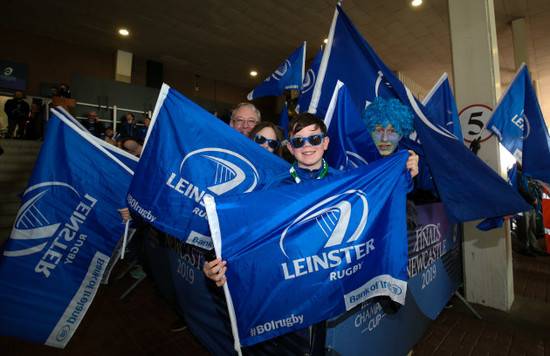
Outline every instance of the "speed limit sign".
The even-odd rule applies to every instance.
[[[465,142],[470,143],[476,138],[480,137],[480,142],[483,142],[490,138],[493,134],[491,131],[485,128],[491,116],[492,109],[486,105],[476,104],[464,108],[459,114],[460,123],[462,128],[464,140]]]

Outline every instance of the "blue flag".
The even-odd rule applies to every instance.
[[[290,165],[221,121],[216,119],[209,113],[168,86],[163,84],[158,99],[139,163],[134,175],[127,198],[128,207],[154,226],[167,233],[189,243],[208,249],[212,247],[206,215],[202,199],[205,194],[217,195],[245,193],[260,188],[274,176],[288,170]]]
[[[125,197],[130,181],[132,171],[108,152],[91,141],[89,136],[53,110],[47,126],[46,136],[27,187],[9,239],[3,244],[0,262],[0,333],[56,347],[63,348],[71,338],[87,311],[99,287],[103,273],[114,249],[124,232],[124,227],[117,209],[125,206]]]
[[[313,90],[311,102],[308,111],[324,118],[328,109],[333,91],[338,80],[345,84],[358,111],[361,112],[368,102],[379,96],[386,98],[395,96],[387,77],[395,77],[363,38],[339,5],[336,9],[327,44],[324,51],[315,85]]]
[[[66,122],[69,121],[73,123],[76,127],[80,129],[84,132],[90,135],[92,141],[96,144],[102,147],[108,151],[125,165],[133,171],[136,169],[139,158],[97,137],[92,134],[75,118],[63,108],[60,106],[55,109],[56,111],[56,115],[61,118]],[[90,140],[89,136],[87,139]]]
[[[277,70],[267,78],[255,89],[247,95],[247,99],[250,100],[266,96],[277,96],[282,94],[284,90],[289,89],[297,90],[301,88],[304,76],[305,58],[306,42],[287,58]]]
[[[427,110],[431,112],[430,118],[434,121],[432,123],[444,128],[451,132],[463,143],[463,136],[456,104],[449,82],[447,74],[445,72],[424,100],[423,104]]]
[[[492,113],[490,120],[487,124],[487,128],[497,136],[501,144],[520,162],[522,161],[523,143],[524,127],[525,123],[524,116],[526,92],[526,85],[525,80],[528,75],[526,66],[523,65],[517,73]]]
[[[339,81],[334,91],[334,95],[325,118],[325,122],[328,127],[327,132],[330,139],[330,144],[325,155],[325,159],[330,166],[343,170],[348,170],[369,164],[369,163],[382,158],[376,146],[373,141],[369,130],[363,122],[359,113],[353,103],[345,85]]]
[[[288,136],[288,131],[287,133],[289,121],[288,108],[287,103],[286,101],[284,107],[282,110],[278,124],[284,131],[285,138],[289,137]]]
[[[306,72],[304,80],[300,89],[300,93],[297,104],[295,109],[297,113],[306,112],[309,108],[312,96],[313,91],[321,62],[323,54],[321,46],[316,56],[312,62],[307,72]]]
[[[412,94],[386,66],[359,33],[341,8],[337,6],[327,46],[325,50],[309,111],[325,116],[332,90],[338,80],[344,81],[357,109],[362,110],[368,102],[379,96],[385,98],[397,98],[410,107],[415,112],[415,126],[430,170],[450,221],[454,223],[512,214],[525,210],[525,202],[500,176],[470,151],[452,132],[434,123],[431,112],[425,109]]]
[[[487,127],[497,135],[501,144],[515,157],[517,161],[522,162],[524,175],[546,182],[550,182],[550,138],[532,85],[527,66],[523,64],[493,112]]]
[[[214,198],[209,195],[205,200],[209,222],[217,255],[227,260],[227,282],[224,287],[231,317],[236,349],[241,345],[246,346],[295,330],[300,329],[344,312],[374,296],[387,296],[399,303],[404,304],[407,286],[407,237],[405,211],[405,198],[410,176],[404,164],[409,156],[408,152],[400,152],[364,167],[315,181],[245,194]]]

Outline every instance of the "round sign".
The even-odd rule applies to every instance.
[[[459,114],[460,123],[462,128],[464,141],[470,143],[476,138],[481,137],[480,142],[483,142],[490,138],[493,134],[491,131],[485,128],[491,116],[492,109],[486,105],[476,104],[464,108]]]

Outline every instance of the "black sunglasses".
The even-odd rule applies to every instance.
[[[310,145],[315,146],[317,146],[321,144],[325,135],[321,134],[315,134],[306,138],[302,137],[295,137],[289,140],[292,146],[292,147],[296,149],[304,146],[306,141],[310,143]]]
[[[258,144],[262,145],[267,141],[269,147],[274,150],[278,148],[280,144],[281,143],[277,140],[267,139],[266,137],[259,135],[256,134],[254,138],[254,141]]]

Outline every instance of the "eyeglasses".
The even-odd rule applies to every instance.
[[[274,150],[278,148],[280,144],[281,143],[277,140],[267,139],[266,137],[259,135],[255,135],[254,140],[255,143],[262,145],[267,141],[268,147],[269,147]]]
[[[304,146],[306,141],[310,143],[310,145],[315,146],[317,146],[321,144],[325,135],[321,134],[315,134],[306,138],[302,137],[295,137],[289,140],[292,146],[292,147],[296,149]]]
[[[255,126],[257,122],[256,120],[245,120],[239,118],[232,120],[235,126],[243,126],[246,122],[247,126]]]

